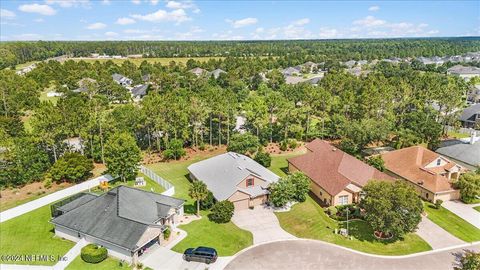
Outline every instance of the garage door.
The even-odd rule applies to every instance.
[[[235,209],[235,211],[244,210],[248,209],[249,207],[249,200],[247,199],[243,200],[233,202]]]

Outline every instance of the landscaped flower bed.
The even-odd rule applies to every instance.
[[[348,214],[348,220],[363,219],[363,215],[361,210],[359,206],[354,204],[348,204],[350,205],[331,206],[327,208],[326,212],[329,216],[331,218],[338,221],[346,221],[347,219],[347,212]]]

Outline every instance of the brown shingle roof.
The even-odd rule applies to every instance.
[[[446,165],[430,168],[425,168],[425,166],[429,164],[441,156],[434,152],[420,146],[414,146],[382,154],[382,158],[384,159],[386,168],[390,171],[404,178],[413,183],[417,184],[434,193],[453,190],[452,186],[448,179],[440,174],[446,172],[456,165],[456,164],[444,158],[443,159],[448,161]]]
[[[314,140],[305,146],[310,152],[304,155],[288,159],[288,162],[306,174],[310,179],[321,187],[332,196],[337,194],[344,189],[348,184],[352,183],[358,186],[363,187],[370,179],[387,180],[393,180],[394,178],[370,166],[350,155],[331,145],[327,142],[319,139]]]

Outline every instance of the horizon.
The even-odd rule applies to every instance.
[[[480,1],[421,1],[417,2],[347,1],[336,2],[330,1],[262,1],[258,2],[242,1],[217,2],[213,1],[192,1],[126,0],[122,1],[62,0],[38,0],[36,1],[2,1],[1,14],[0,41],[98,41],[102,40],[123,41],[238,41],[315,40],[338,40],[416,38],[480,37]]]

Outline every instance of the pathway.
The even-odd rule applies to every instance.
[[[480,229],[480,212],[476,211],[473,207],[480,205],[480,204],[466,204],[460,201],[456,200],[457,201],[445,201],[442,205],[442,206],[460,217],[470,223],[476,227]]]
[[[18,206],[7,210],[0,213],[0,223],[11,219],[44,206],[78,193],[83,191],[88,190],[99,185],[101,181],[109,181],[113,178],[109,175],[104,175],[81,183],[64,189],[47,195],[35,200]]]
[[[53,268],[53,270],[62,270],[66,268],[76,257],[80,255],[81,251],[82,248],[88,244],[88,242],[83,238],[76,243],[74,247],[69,250],[64,256],[64,260],[58,262]]]
[[[448,250],[440,250],[411,255],[393,257],[369,255],[354,251],[328,243],[314,240],[291,240],[268,243],[253,247],[239,254],[226,266],[225,270],[247,269],[251,270],[260,269],[273,269],[277,270],[290,269],[344,269],[367,270],[375,269],[396,270],[451,270],[457,254],[465,249],[480,251],[480,244],[473,245],[466,245],[467,247],[455,248]]]
[[[232,222],[239,227],[246,230],[252,232],[253,236],[253,240],[254,244],[256,244],[279,240],[296,239],[296,237],[288,233],[282,229],[277,218],[270,207],[265,206],[256,206],[253,210],[247,209],[249,210],[236,211],[232,218]]]
[[[416,233],[430,245],[434,249],[438,249],[453,246],[466,243],[452,235],[426,217],[422,216],[422,220],[419,224]]]

